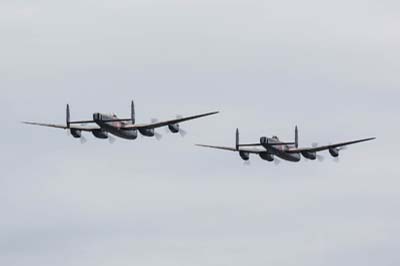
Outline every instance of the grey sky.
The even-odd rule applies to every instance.
[[[0,145],[2,166],[0,182],[0,265],[144,265],[272,265],[277,266],[308,265],[399,265],[399,178],[397,143],[399,135],[400,63],[400,5],[398,1],[318,1],[314,0],[296,1],[160,1],[8,1],[0,2],[1,47],[0,52],[0,121],[3,127]],[[163,140],[142,139],[132,142],[119,140],[113,145],[89,136],[85,146],[58,130],[27,127],[19,124],[21,120],[64,122],[65,103],[71,103],[73,118],[88,118],[94,111],[115,112],[122,116],[128,115],[130,99],[136,100],[138,121],[220,110],[220,115],[184,124],[189,134],[186,138],[165,134]],[[355,146],[343,153],[340,164],[333,163],[327,155],[325,162],[283,163],[277,167],[254,156],[251,167],[244,166],[237,155],[193,147],[194,142],[233,145],[235,128],[240,127],[243,141],[255,141],[262,135],[278,135],[284,139],[292,139],[295,124],[299,125],[301,144],[326,143],[361,137],[378,136],[377,141]]]

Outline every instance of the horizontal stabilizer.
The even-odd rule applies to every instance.
[[[266,145],[271,146],[288,145],[293,145],[296,143],[292,142],[278,142],[274,143],[266,143]],[[253,143],[251,144],[241,144],[237,145],[240,147],[244,147],[248,146],[246,147],[257,146],[263,146],[263,144],[259,143]]]
[[[127,118],[125,119],[104,119],[100,121],[107,123],[108,122],[128,122],[132,121],[131,118]],[[83,124],[96,123],[96,121],[92,120],[84,120],[82,121],[70,121],[69,124]]]

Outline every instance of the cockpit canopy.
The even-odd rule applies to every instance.
[[[93,114],[93,118],[96,122],[96,120],[107,120],[118,119],[117,115],[113,113],[107,113],[109,114],[103,113],[95,113]]]
[[[104,116],[102,117],[113,118],[118,118],[116,114],[114,113],[106,113],[102,114]]]

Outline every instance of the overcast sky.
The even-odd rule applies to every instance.
[[[1,0],[0,5],[0,104],[2,131],[0,141],[0,265],[14,266],[35,265],[83,266],[92,265],[172,265],[220,266],[245,265],[303,266],[370,265],[392,266],[400,264],[400,196],[399,192],[400,78],[400,2],[392,0],[284,1],[248,0],[213,1],[209,0],[15,1]],[[19,124],[20,120],[65,123],[65,103],[71,103],[72,119],[88,119],[93,112],[115,112],[121,116],[129,116],[130,99],[135,99],[138,123],[220,109],[220,115],[182,124],[189,134],[184,138],[159,130],[164,136],[162,140],[139,138],[135,141],[119,140],[113,145],[89,135],[84,146],[61,130],[29,127]],[[300,145],[322,144],[373,136],[379,137],[375,142],[355,145],[343,152],[340,163],[333,162],[327,153],[324,162],[281,163],[279,167],[253,156],[250,166],[245,166],[237,154],[198,148],[193,143],[233,145],[235,128],[240,127],[242,141],[256,141],[263,135],[277,135],[288,141],[293,139],[295,124],[300,128]]]

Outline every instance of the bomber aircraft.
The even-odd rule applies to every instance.
[[[31,125],[48,127],[68,130],[74,138],[80,139],[83,143],[85,139],[81,132],[91,132],[96,138],[105,139],[112,139],[110,134],[124,139],[133,140],[138,137],[138,131],[142,136],[151,137],[155,136],[159,140],[162,135],[154,131],[157,128],[167,126],[169,131],[173,133],[180,133],[184,136],[184,132],[180,127],[179,123],[219,113],[220,112],[212,112],[186,117],[178,117],[175,119],[168,120],[157,122],[159,121],[154,120],[150,123],[136,124],[135,115],[135,108],[133,100],[131,103],[131,118],[119,118],[114,114],[93,113],[93,120],[73,121],[70,120],[70,108],[67,104],[66,111],[66,124],[64,125],[32,122],[22,122],[22,123]]]
[[[282,142],[276,135],[271,138],[262,136],[259,143],[243,144],[239,144],[239,129],[236,130],[236,143],[235,147],[215,146],[210,145],[196,144],[197,146],[216,149],[238,152],[240,156],[244,161],[248,161],[250,158],[250,154],[257,154],[261,159],[278,164],[279,160],[275,157],[292,162],[300,162],[302,155],[305,159],[312,160],[318,160],[322,161],[323,157],[316,153],[326,150],[328,150],[331,156],[337,160],[339,156],[340,151],[346,148],[346,146],[362,142],[370,141],[375,139],[375,137],[356,140],[321,146],[314,144],[310,147],[299,148],[298,129],[296,125],[295,134],[295,142]]]

